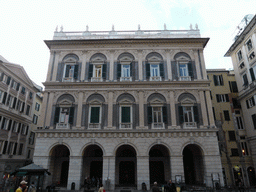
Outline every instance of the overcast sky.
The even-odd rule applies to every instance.
[[[228,69],[232,68],[231,58],[224,58],[224,55],[231,45],[234,37],[237,32],[236,28],[246,14],[256,14],[256,0],[150,0],[67,0],[0,0],[0,54],[11,63],[22,65],[25,69],[31,80],[41,86],[45,79],[50,55],[49,50],[43,40],[51,40],[56,27],[63,25],[64,31],[85,31],[88,24],[90,31],[110,31],[113,23],[115,26],[115,30],[137,30],[138,24],[140,24],[142,30],[162,30],[165,22],[168,29],[188,29],[191,23],[194,27],[197,23],[202,37],[209,37],[210,39],[205,49],[206,68],[224,68]]]

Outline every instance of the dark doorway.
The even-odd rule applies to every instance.
[[[103,162],[101,161],[92,161],[90,167],[90,178],[101,178],[102,176],[102,166]]]
[[[249,181],[250,182],[250,186],[254,186],[253,187],[256,185],[255,172],[255,171],[253,167],[248,167],[247,169]]]
[[[61,169],[61,172],[60,185],[65,186],[67,186],[67,182],[69,167],[69,161],[63,161]]]
[[[169,180],[170,172],[170,159],[168,150],[165,146],[161,145],[155,145],[150,149],[149,156],[149,160],[150,178],[150,184],[152,184],[156,181],[159,185],[164,184],[165,184],[165,181]]]
[[[183,160],[185,179],[185,183],[189,185],[203,185],[204,181],[204,176],[203,159],[202,155],[201,150],[198,145],[191,144],[187,146],[186,146],[183,151]]]
[[[119,165],[119,184],[122,185],[131,185],[135,183],[135,167],[134,162],[130,161],[121,161]]]

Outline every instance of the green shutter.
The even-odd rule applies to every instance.
[[[60,108],[61,107],[56,107],[54,119],[54,124],[58,123],[59,122]]]
[[[213,75],[214,83],[215,87],[216,85],[217,87],[218,83],[216,75]]]
[[[164,78],[164,68],[163,63],[161,63],[159,64],[160,72],[160,76]]]
[[[148,124],[151,124],[152,122],[152,107],[150,106],[149,105],[147,109],[148,115]]]
[[[117,64],[117,78],[119,79],[121,76],[121,64]]]
[[[192,79],[193,77],[193,72],[192,63],[190,62],[187,64],[188,68],[188,74]]]
[[[106,73],[107,65],[105,64],[103,64],[103,68],[102,77],[104,79],[106,79]]]
[[[162,109],[163,121],[166,125],[168,123],[167,112],[167,107],[165,106],[162,107]]]
[[[78,79],[78,69],[79,65],[75,65],[74,74],[74,79]]]
[[[128,107],[122,107],[122,109],[121,114],[122,112],[121,116],[122,114],[121,121],[123,123],[130,123],[131,122],[130,117],[130,109],[132,108]]]
[[[178,107],[179,115],[179,121],[181,125],[182,123],[183,125],[184,121],[183,108],[184,107],[180,106]]]
[[[148,62],[146,65],[146,78],[149,78],[150,76],[150,64]]]
[[[69,77],[70,65],[66,65],[65,77]]]
[[[193,106],[194,117],[194,121],[198,123],[199,123],[199,119],[198,110],[197,106]]]
[[[130,77],[134,76],[133,75],[132,68],[133,70],[132,63],[131,61],[130,66]]]
[[[74,114],[74,107],[70,107],[69,120],[69,124],[73,124]]]
[[[93,72],[93,65],[91,64],[89,64],[89,69],[88,78],[92,78]]]
[[[91,114],[90,123],[99,123],[99,121],[100,113],[99,113],[100,111],[100,107],[91,107]]]
[[[255,75],[253,69],[254,68],[250,68],[250,72],[252,80],[253,82],[255,79]]]

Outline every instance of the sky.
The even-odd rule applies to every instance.
[[[43,87],[42,82],[45,82],[48,68],[50,53],[48,48],[43,40],[52,40],[56,26],[63,26],[63,31],[85,31],[88,24],[90,31],[110,31],[114,25],[116,31],[121,30],[137,30],[140,23],[141,30],[163,30],[165,22],[168,30],[184,29],[188,30],[191,23],[194,27],[197,23],[202,37],[209,37],[210,39],[204,51],[204,55],[207,69],[220,68],[232,69],[231,57],[224,57],[224,55],[232,44],[234,36],[237,34],[237,27],[246,14],[256,14],[256,0],[150,0],[51,0],[0,0],[0,55],[10,62],[23,66],[31,80]]]

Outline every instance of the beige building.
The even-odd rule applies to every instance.
[[[222,163],[223,175],[224,182],[226,186],[234,186],[237,179],[244,181],[245,186],[255,186],[255,178],[254,167],[251,156],[251,151],[247,140],[247,136],[244,124],[242,111],[241,106],[237,99],[238,95],[238,90],[235,78],[234,70],[216,69],[207,69],[208,78],[211,82],[210,85],[211,91],[211,95],[214,117],[216,124],[219,129],[218,136],[221,158]]]
[[[251,20],[244,28],[241,33],[237,35],[234,42],[229,49],[225,55],[226,56],[230,56],[232,60],[233,65],[238,88],[238,99],[241,104],[241,106],[244,118],[244,124],[247,134],[247,140],[251,147],[251,153],[255,168],[256,162],[256,108],[255,104],[256,100],[256,83],[255,79],[256,75],[256,56],[255,58],[256,50],[256,14]]]
[[[53,39],[45,41],[51,52],[45,86],[42,115],[42,129],[37,130],[37,136],[34,157],[35,163],[48,169],[52,174],[46,181],[45,186],[55,182],[61,187],[71,188],[73,182],[77,190],[83,185],[85,178],[100,178],[108,190],[120,189],[126,187],[137,189],[141,189],[141,185],[144,181],[148,187],[156,180],[161,185],[170,179],[192,185],[212,186],[216,181],[223,185],[222,169],[210,95],[210,82],[207,78],[203,50],[210,38],[201,38],[199,30],[191,26],[190,30],[173,31],[169,30],[144,31],[139,29],[135,31],[115,31],[113,26],[112,31],[93,31],[73,32],[55,31]]]
[[[35,134],[31,132],[32,128],[31,126],[33,114],[33,110],[35,107],[36,93],[39,91],[31,80],[26,73],[23,67],[19,65],[11,63],[6,60],[0,56],[0,172],[1,184],[3,177],[5,179],[9,177],[9,174],[15,171],[19,168],[27,164],[32,162],[32,158],[34,147],[34,140]]]

